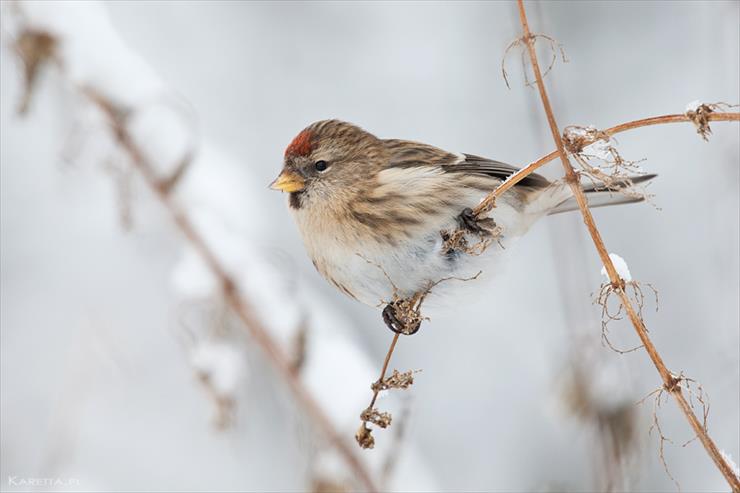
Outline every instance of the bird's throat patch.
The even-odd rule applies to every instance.
[[[297,210],[302,208],[303,191],[299,191],[297,192],[291,192],[289,195],[289,206],[293,209]]]

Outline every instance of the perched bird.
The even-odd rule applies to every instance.
[[[344,294],[372,306],[386,305],[383,319],[396,332],[413,333],[418,327],[401,327],[394,314],[394,300],[408,299],[443,278],[467,276],[489,267],[497,252],[525,233],[535,221],[545,215],[577,209],[570,188],[562,182],[552,182],[537,174],[531,174],[501,196],[487,218],[475,218],[470,211],[488,194],[518,169],[504,163],[468,154],[452,153],[423,143],[392,139],[381,139],[352,124],[336,120],[314,122],[299,133],[285,150],[283,170],[270,187],[289,193],[288,203],[302,236],[308,253],[319,273]],[[450,233],[461,229],[470,243],[489,234],[494,223],[500,235],[484,255],[471,255],[447,245]],[[641,201],[641,197],[624,195],[591,185],[583,185],[591,206],[599,206]],[[629,185],[651,179],[656,175],[643,175],[624,182]]]

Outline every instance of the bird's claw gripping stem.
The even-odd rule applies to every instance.
[[[487,236],[491,235],[491,232],[496,225],[492,218],[480,218],[475,214],[471,208],[466,208],[457,216],[457,221],[460,229],[482,236]]]

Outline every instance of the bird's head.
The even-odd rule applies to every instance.
[[[290,206],[295,209],[301,208],[307,202],[334,201],[355,191],[373,178],[377,172],[375,168],[381,166],[385,150],[381,141],[371,134],[352,124],[336,120],[323,120],[309,125],[296,136],[285,150],[283,167],[281,172],[271,185],[272,189],[290,193]]]

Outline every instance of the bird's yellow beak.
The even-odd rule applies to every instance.
[[[296,172],[285,168],[276,179],[271,183],[270,188],[276,190],[287,192],[295,192],[302,191],[305,187],[305,181],[303,177]]]

